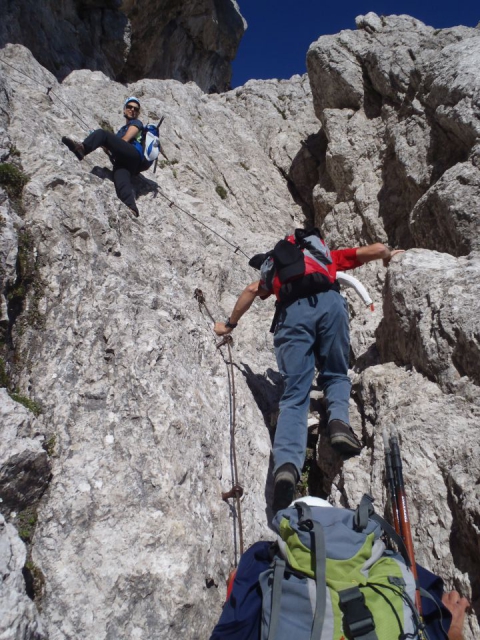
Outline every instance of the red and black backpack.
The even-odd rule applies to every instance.
[[[250,260],[249,265],[260,270],[262,286],[276,295],[278,302],[289,302],[321,292],[333,289],[339,291],[339,286],[336,280],[336,270],[333,264],[330,251],[323,239],[318,228],[308,230],[302,229],[296,229],[293,235],[288,236],[277,243],[272,251],[264,254],[258,254]]]

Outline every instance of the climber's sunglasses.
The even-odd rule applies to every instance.
[[[127,104],[125,108],[130,110],[133,109],[134,111],[138,111],[140,110],[139,106],[135,105],[131,105]]]

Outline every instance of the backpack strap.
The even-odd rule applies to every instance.
[[[275,306],[275,310],[274,314],[270,328],[270,333],[275,333],[275,331],[279,318],[281,312],[283,307],[282,305],[283,304],[278,301],[276,301]]]
[[[405,563],[408,568],[411,568],[412,564],[405,544],[402,538],[390,524],[383,518],[374,512],[371,516],[371,519],[377,522],[382,528],[389,539],[393,541],[396,545],[399,552],[402,556]]]
[[[448,633],[445,629],[444,624],[442,609],[438,603],[433,595],[429,593],[430,592],[420,586],[419,590],[422,597],[429,599],[433,603],[437,610],[439,621],[440,629],[444,636],[445,640],[448,640]],[[423,631],[426,640],[429,640],[429,634],[424,626]]]
[[[277,300],[275,303],[275,310],[274,314],[270,328],[270,333],[275,333],[276,327],[280,318],[281,312],[295,302],[297,300],[292,300],[288,302],[285,302]]]
[[[314,618],[312,626],[311,639],[317,639],[321,637],[326,611],[326,553],[325,536],[322,526],[317,522],[313,520],[311,509],[309,505],[300,502],[295,505],[299,510],[299,516],[298,525],[300,529],[311,531],[315,561],[316,599]]]
[[[390,524],[382,517],[375,513],[373,505],[373,499],[369,494],[364,494],[354,514],[354,530],[361,532],[367,527],[369,519],[373,520],[379,524],[389,539],[395,543],[408,568],[411,568],[411,563],[406,546],[402,538]]]
[[[365,603],[364,595],[357,586],[339,592],[340,607],[343,613],[343,622],[352,640],[379,640],[375,630],[375,623],[372,615]]]
[[[296,243],[301,246],[307,236],[316,235],[318,238],[323,239],[322,235],[318,227],[314,227],[309,229],[299,228],[295,229],[294,234],[295,239]]]
[[[374,514],[373,499],[369,494],[364,494],[354,514],[354,527],[355,531],[359,532],[363,532],[366,527],[367,527],[370,516]]]
[[[282,584],[286,563],[283,559],[277,557],[274,564],[271,611],[269,631],[267,640],[275,640],[276,635],[280,617]]]

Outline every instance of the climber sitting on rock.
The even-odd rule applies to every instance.
[[[317,229],[310,230],[296,229],[295,234],[277,243],[273,251],[253,257],[249,264],[261,270],[261,279],[251,284],[241,293],[227,322],[216,322],[214,329],[218,336],[230,334],[256,297],[263,299],[274,293],[277,299],[273,328],[276,359],[285,384],[282,397],[273,448],[275,482],[272,508],[274,512],[288,506],[292,501],[305,459],[308,429],[307,424],[310,391],[316,364],[319,370],[318,382],[325,396],[328,418],[328,432],[331,445],[340,453],[352,456],[360,453],[362,444],[349,425],[349,402],[351,383],[348,375],[349,353],[349,321],[346,301],[340,294],[335,272],[353,269],[373,260],[382,259],[386,267],[398,250],[392,251],[381,243],[363,247],[339,250],[330,252]]]
[[[140,103],[137,97],[131,96],[125,100],[123,112],[127,123],[115,134],[101,129],[95,130],[80,143],[75,141],[68,137],[63,137],[62,141],[76,156],[80,160],[101,146],[113,162],[113,178],[117,195],[123,203],[127,206],[137,218],[139,214],[131,182],[131,177],[149,168],[153,162],[146,161],[142,145],[143,123],[138,119],[140,112]]]

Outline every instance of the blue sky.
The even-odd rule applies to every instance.
[[[305,58],[309,45],[322,35],[336,33],[343,29],[355,29],[355,16],[373,11],[379,15],[408,14],[435,28],[442,28],[460,25],[475,27],[480,21],[480,3],[476,0],[362,0],[251,0],[237,0],[242,14],[248,22],[248,28],[241,42],[233,67],[232,87],[240,86],[250,79],[288,78],[297,73],[306,73]]]

